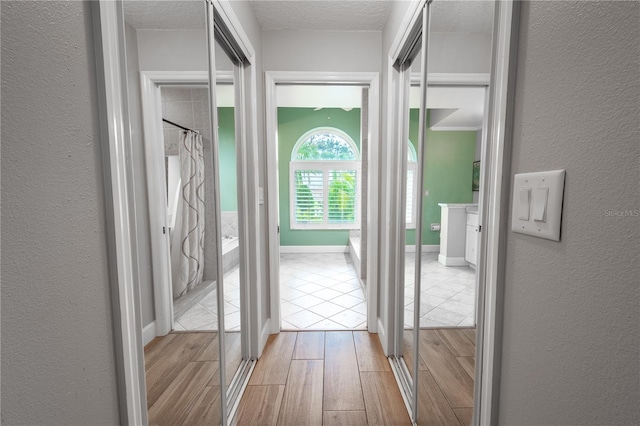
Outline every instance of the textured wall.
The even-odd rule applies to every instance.
[[[640,424],[639,400],[640,320],[639,313],[640,217],[607,216],[607,211],[639,210],[639,131],[640,8],[637,2],[563,2],[523,2],[517,71],[512,163],[512,173],[567,169],[561,242],[553,242],[513,233],[508,236],[499,422],[506,425],[543,424]]]
[[[2,424],[114,425],[119,422],[109,285],[99,130],[90,2],[3,2],[2,7],[2,240]]]

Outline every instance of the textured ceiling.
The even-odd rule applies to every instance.
[[[127,0],[123,2],[125,22],[137,29],[205,29],[205,15],[204,2],[201,0],[166,1],[144,0]]]
[[[382,31],[391,7],[391,1],[375,0],[327,0],[323,1],[307,0],[272,1],[268,0],[250,1],[262,30],[320,30],[363,31]]]

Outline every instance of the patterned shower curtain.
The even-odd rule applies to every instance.
[[[173,293],[174,299],[186,293],[201,283],[203,278],[204,258],[205,207],[204,198],[204,157],[202,135],[192,131],[184,131],[181,136],[179,151],[181,166],[182,223],[180,232],[181,238],[179,269],[178,279],[173,281]]]

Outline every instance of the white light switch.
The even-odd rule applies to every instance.
[[[556,241],[560,241],[560,233],[565,174],[564,170],[519,174],[514,175],[512,206],[512,231]]]
[[[523,188],[518,191],[519,200],[518,201],[518,213],[519,211],[518,217],[520,220],[529,221],[530,204],[530,200],[531,188]]]
[[[533,200],[533,220],[539,222],[546,222],[546,214],[547,204],[548,188],[536,188],[534,193]]]

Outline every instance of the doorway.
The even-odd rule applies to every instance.
[[[280,285],[282,320],[282,330],[337,330],[366,329],[366,304],[364,294],[366,266],[360,256],[362,242],[366,241],[366,192],[362,189],[367,177],[362,175],[367,169],[366,147],[367,121],[361,119],[367,110],[360,105],[368,89],[357,86],[277,85],[277,111],[278,175],[279,181],[278,194],[280,225]]]
[[[377,129],[368,127],[369,122],[377,122],[377,74],[361,74],[329,75],[321,73],[281,73],[267,72],[268,203],[269,231],[269,262],[271,274],[271,334],[282,330],[341,330],[364,329],[374,332],[377,304],[377,270],[371,266],[371,255],[378,230],[372,228],[372,219],[378,213],[369,206],[377,206],[377,173]]]

